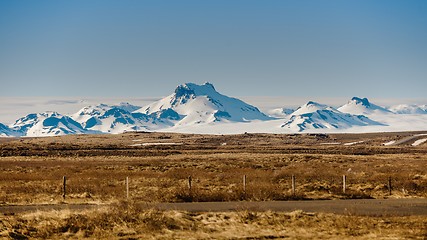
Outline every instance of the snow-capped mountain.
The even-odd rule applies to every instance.
[[[94,133],[83,128],[79,123],[75,121],[71,118],[67,116],[62,115],[56,112],[45,112],[41,113],[35,114],[30,114],[24,117],[17,120],[11,127],[15,132],[21,132],[25,136],[33,137],[34,136],[54,136],[71,134],[75,134]]]
[[[302,115],[308,113],[312,113],[318,111],[325,111],[327,110],[337,112],[337,110],[330,106],[318,103],[313,101],[310,101],[296,109],[291,115]]]
[[[131,113],[129,110],[133,111],[141,107],[121,103],[123,104],[110,106],[105,104],[100,104],[96,106],[87,106],[70,116],[76,121],[82,125],[85,129],[100,131],[104,133],[121,133],[127,131],[147,131],[150,129],[156,129],[160,126],[165,125],[165,122],[159,121],[155,118],[142,113]]]
[[[396,105],[389,108],[389,110],[395,113],[400,114],[427,114],[427,105],[419,105],[411,104],[413,105],[405,104],[399,104],[401,105]]]
[[[178,86],[172,94],[158,101],[152,103],[142,108],[128,103],[122,103],[115,105],[98,104],[84,107],[74,114],[68,115],[62,115],[56,112],[46,112],[30,114],[17,120],[9,126],[0,123],[0,137],[31,137],[94,133],[120,133],[128,131],[151,131],[220,134],[226,134],[250,132],[271,133],[285,133],[306,132],[327,133],[421,131],[427,130],[427,105],[396,105],[387,109],[371,103],[365,98],[354,97],[346,104],[337,109],[333,107],[310,101],[294,111],[287,108],[278,108],[267,110],[268,116],[263,113],[257,108],[238,99],[226,96],[216,91],[213,85],[209,83],[201,84],[187,83]]]
[[[16,137],[24,135],[20,132],[15,131],[7,126],[1,123],[0,124],[0,137]]]
[[[338,108],[338,110],[345,113],[356,114],[368,114],[366,115],[373,114],[383,114],[392,113],[392,112],[382,107],[369,102],[368,98],[363,98],[353,97],[348,103]]]
[[[142,108],[136,111],[137,112],[168,119],[175,122],[175,126],[189,125],[205,123],[224,122],[245,122],[253,120],[267,120],[271,118],[259,111],[259,109],[240,100],[223,95],[216,91],[214,87],[211,83],[206,83],[202,85],[198,85],[193,83],[187,83],[178,86],[172,94],[160,100]]]
[[[322,129],[346,129],[355,126],[382,125],[380,123],[376,122],[362,115],[354,115],[346,113],[341,112],[334,108],[329,106],[310,101],[293,112],[288,121],[287,121],[280,127],[289,129],[293,131],[300,132],[305,130]]]

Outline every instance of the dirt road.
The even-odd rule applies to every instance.
[[[357,200],[323,200],[301,201],[277,201],[255,202],[204,202],[182,203],[141,203],[141,207],[146,208],[156,208],[162,210],[177,210],[193,212],[224,212],[240,210],[261,211],[289,211],[302,210],[308,212],[320,212],[342,214],[380,216],[396,216],[419,215],[427,216],[427,199],[359,199]],[[79,210],[99,208],[109,205],[90,205],[62,204],[60,205],[43,205],[21,206],[0,206],[0,213],[9,214],[36,211],[38,210],[43,211],[68,209],[73,210]]]

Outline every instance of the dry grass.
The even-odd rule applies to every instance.
[[[76,213],[66,211],[36,212],[13,216],[0,216],[0,237],[20,239],[34,238],[41,239],[82,239],[86,238],[91,239],[271,239],[278,238],[301,239],[341,239],[345,238],[358,239],[425,239],[427,232],[427,219],[423,217],[372,217],[326,214],[307,213],[300,211],[288,212],[256,212],[245,210],[236,212],[200,213],[194,213],[174,211],[144,210],[131,203],[122,202],[114,206],[100,210],[93,210]]]
[[[128,176],[130,180],[130,195],[133,200],[157,202],[252,200],[259,201],[267,200],[355,198],[388,198],[387,178],[392,177],[393,192],[391,197],[427,197],[427,143],[417,147],[404,146],[390,147],[381,146],[381,143],[411,134],[409,133],[352,135],[290,135],[252,134],[223,136],[153,133],[130,133],[119,135],[68,136],[62,137],[25,139],[0,143],[0,204],[24,204],[57,203],[62,201],[62,176],[68,176],[66,202],[113,202],[124,198],[125,194],[124,179]],[[174,146],[128,147],[132,144],[144,142],[177,142],[185,144]],[[354,146],[320,145],[325,142],[354,142],[362,139],[366,142]],[[297,185],[296,197],[291,194],[291,175],[296,175]],[[347,175],[347,194],[342,193],[342,174]],[[243,193],[242,176],[247,175],[247,190]],[[193,180],[191,193],[187,187],[187,179],[190,175]]]
[[[67,202],[109,202],[124,198],[125,194],[124,178],[128,175],[130,179],[130,195],[134,200],[169,202],[193,201],[268,200],[285,200],[291,198],[291,176],[295,174],[297,185],[296,191],[298,199],[304,198],[319,199],[368,197],[379,198],[389,197],[387,185],[388,177],[392,178],[392,197],[427,197],[427,156],[406,154],[363,156],[344,155],[268,154],[238,155],[213,153],[206,155],[176,155],[165,158],[113,157],[50,158],[42,157],[4,157],[0,160],[2,172],[0,176],[0,204],[54,203],[62,201],[62,176],[67,176]],[[342,174],[347,175],[347,195],[342,194]],[[187,190],[187,176],[192,176],[192,191]],[[247,176],[246,194],[243,192],[242,179],[243,175]]]
[[[138,207],[140,202],[222,201],[243,200],[261,201],[266,200],[355,198],[378,198],[427,197],[427,143],[414,148],[408,145],[389,147],[380,145],[385,142],[396,140],[415,133],[303,135],[248,134],[223,136],[157,133],[129,133],[117,135],[84,135],[46,138],[0,139],[0,205],[55,203],[62,203],[62,176],[68,176],[66,203],[116,203],[107,208],[77,212],[65,211],[40,212],[14,215],[0,216],[0,238],[25,239],[29,238],[44,239],[259,239],[287,238],[294,239],[400,239],[404,238],[427,239],[427,219],[421,216],[399,217],[374,217],[297,212],[257,212],[246,210],[224,213],[194,213],[171,211],[145,210]],[[129,145],[146,142],[175,142],[183,145],[135,147]],[[130,202],[122,201],[125,197],[125,179],[128,175],[130,179]],[[321,143],[352,142],[365,141],[352,146],[334,145],[321,145]],[[347,176],[348,188],[346,194],[342,193],[342,174]],[[296,175],[296,196],[291,193],[291,175]],[[392,177],[393,195],[388,195],[387,180]],[[243,175],[247,176],[246,192],[243,191],[242,180]],[[188,190],[188,176],[192,177],[192,190]]]

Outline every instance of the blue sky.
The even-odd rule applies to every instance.
[[[202,83],[206,81],[212,82],[221,93],[233,96],[301,96],[324,97],[425,98],[427,88],[427,1],[360,0],[356,1],[329,0],[297,1],[220,1],[138,1],[134,0],[108,1],[83,0],[63,1],[26,1],[2,0],[0,4],[0,96],[61,96],[144,97],[169,95],[178,84],[186,82]]]

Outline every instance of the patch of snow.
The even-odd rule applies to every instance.
[[[181,145],[184,143],[180,143],[166,142],[155,142],[151,143],[148,143],[134,144],[128,146],[150,146],[165,145]]]
[[[365,141],[358,141],[356,142],[352,142],[343,144],[343,145],[348,146],[349,146],[362,143]]]
[[[412,145],[413,146],[417,146],[422,144],[427,141],[427,138],[423,138],[425,139],[420,139],[415,141]]]
[[[394,141],[390,141],[382,144],[382,145],[387,146],[392,145],[397,142],[393,140]]]

